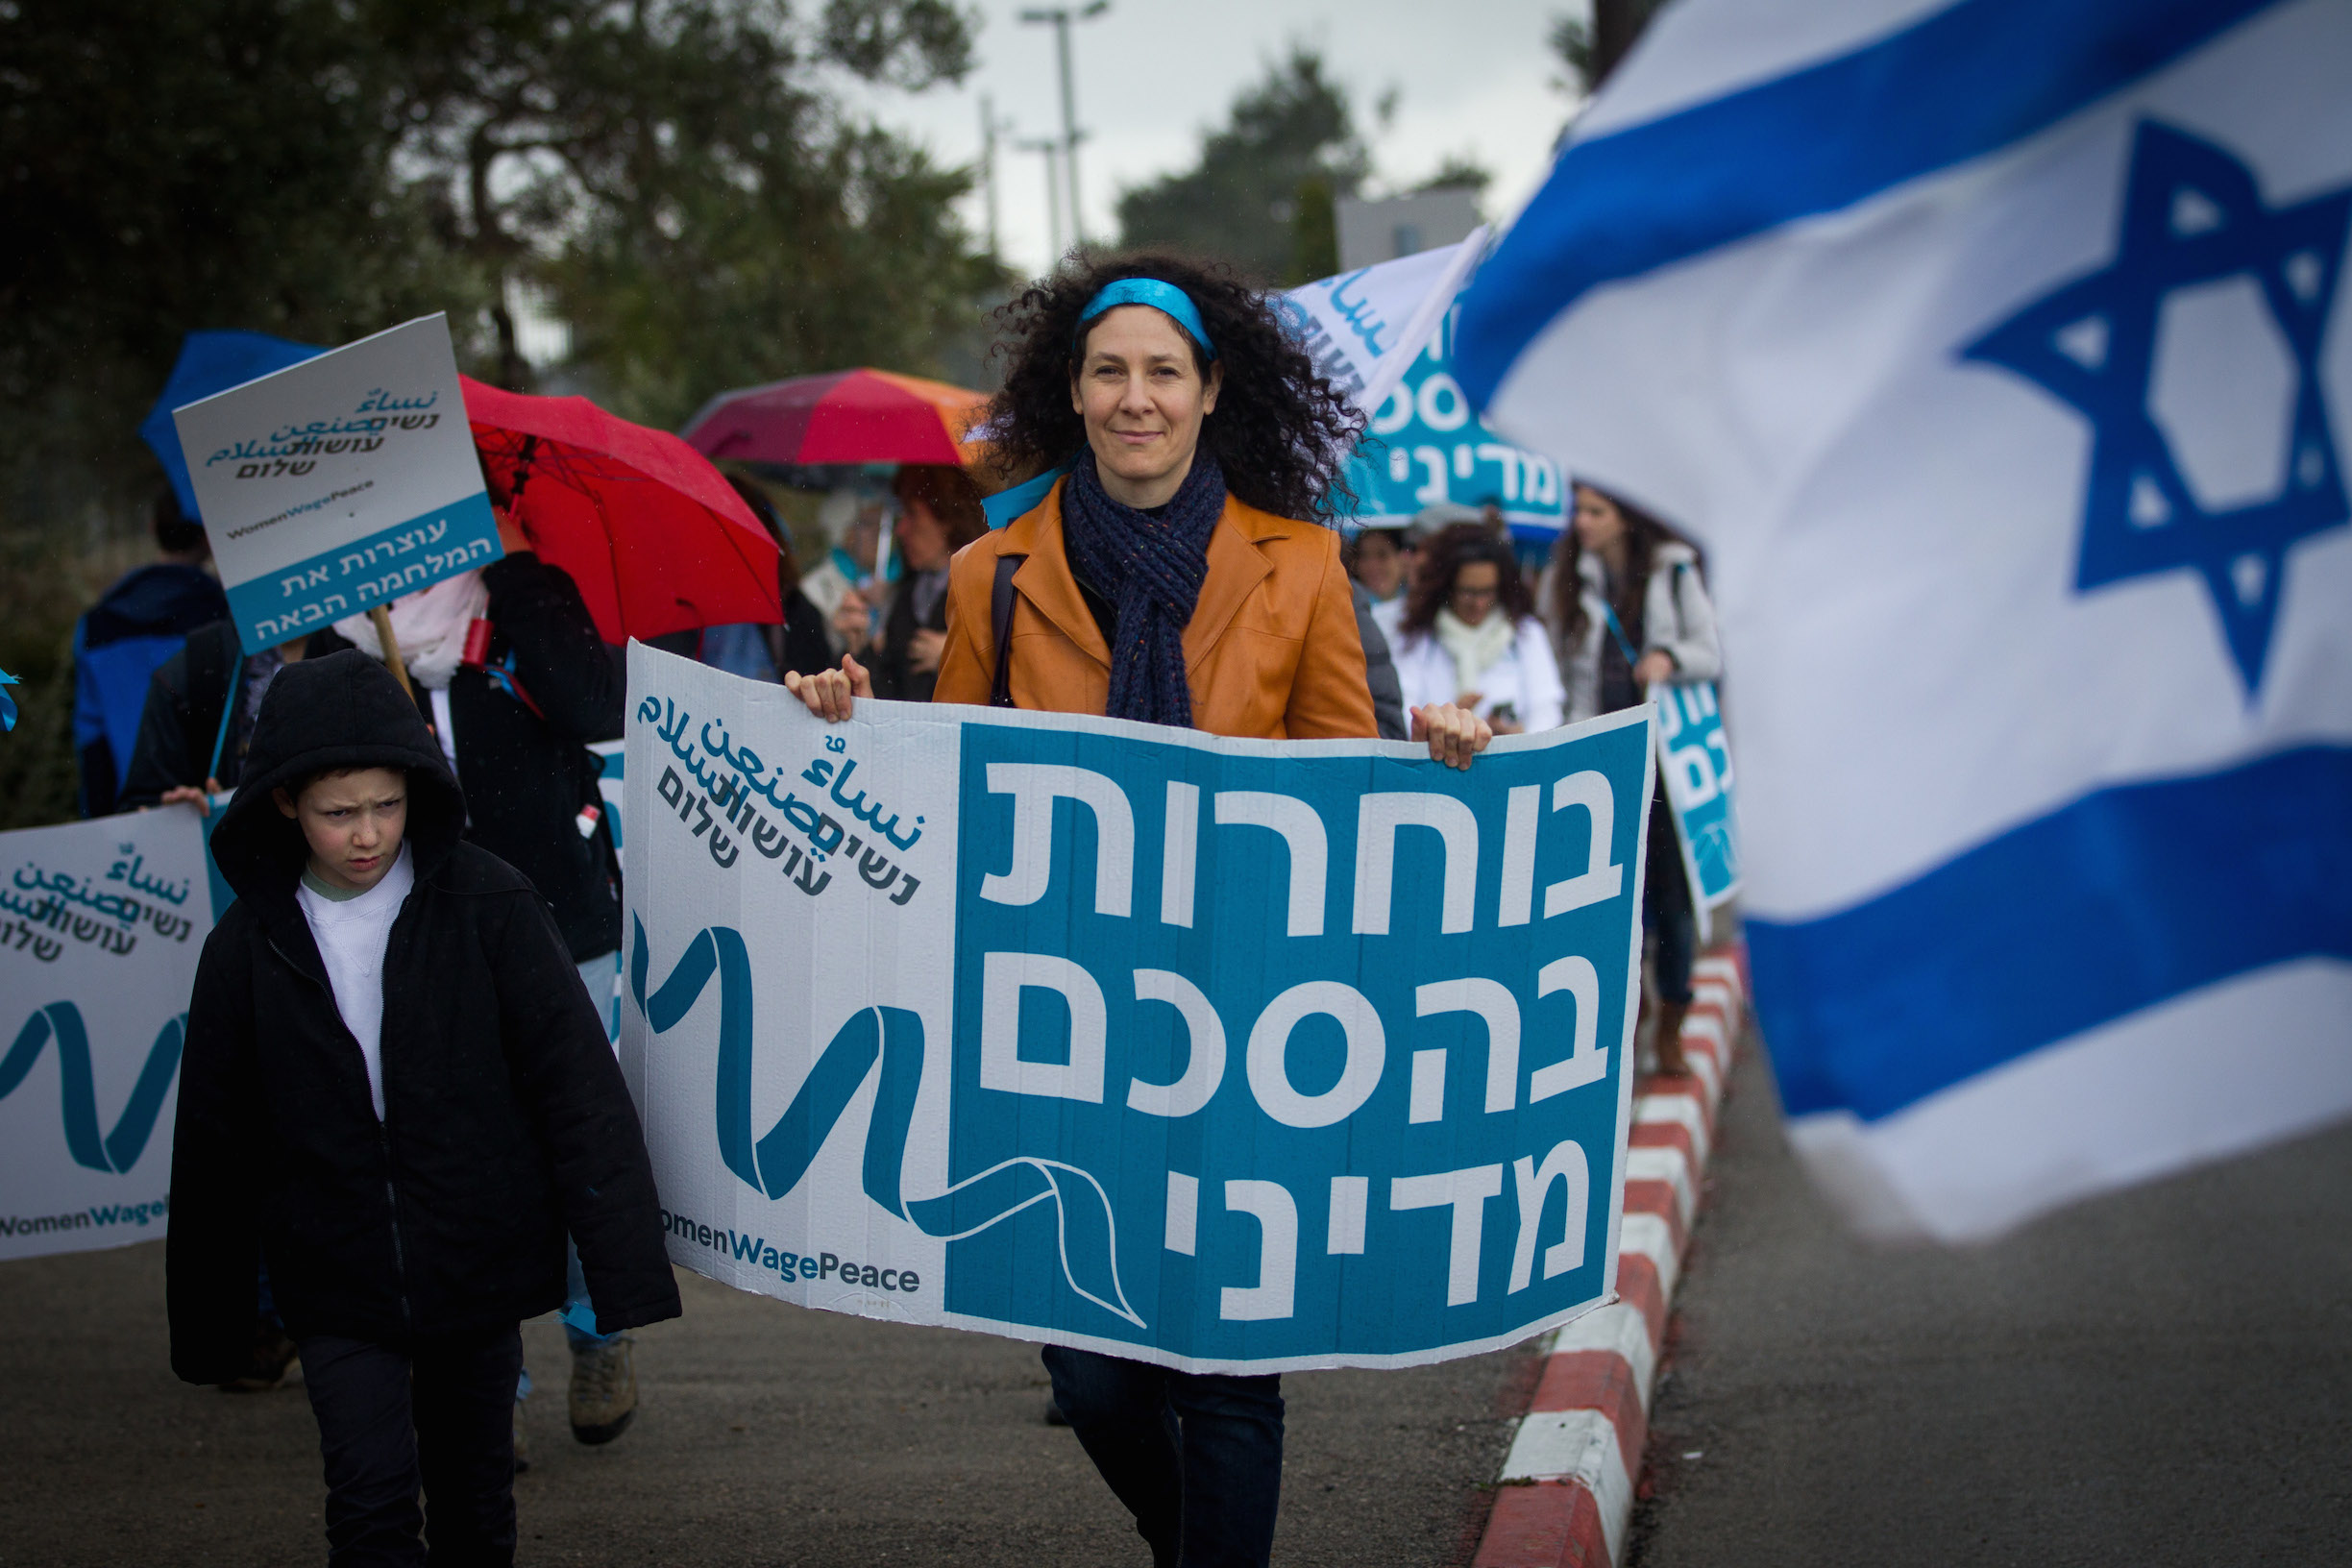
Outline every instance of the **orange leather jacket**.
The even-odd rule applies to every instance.
[[[1207,551],[1207,577],[1183,638],[1195,728],[1237,738],[1373,738],[1376,729],[1351,593],[1335,530],[1253,509],[1229,496]],[[1028,557],[1013,576],[1010,690],[1015,707],[1101,716],[1108,701],[1111,652],[1069,571],[1062,528],[1063,480],[1041,505],[957,553],[952,564],[947,601],[947,642],[933,700],[987,704],[996,666],[991,597],[998,559],[1005,554]]]

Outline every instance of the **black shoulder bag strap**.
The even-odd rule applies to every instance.
[[[992,623],[993,634],[994,667],[989,706],[1010,708],[1015,706],[1010,693],[1010,659],[1009,650],[1016,599],[1013,577],[1027,557],[1020,555],[1002,555],[997,558],[992,588]]]

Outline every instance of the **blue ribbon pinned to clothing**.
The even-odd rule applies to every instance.
[[[738,1178],[773,1200],[796,1188],[849,1103],[878,1063],[881,1072],[866,1137],[862,1182],[870,1200],[930,1236],[952,1241],[973,1236],[1042,1201],[1057,1206],[1064,1277],[1079,1295],[1140,1328],[1145,1322],[1129,1305],[1117,1277],[1115,1223],[1108,1196],[1095,1177],[1075,1166],[1037,1157],[1016,1157],[951,1186],[938,1197],[907,1200],[901,1191],[901,1172],[923,1065],[924,1030],[917,1013],[896,1007],[865,1007],[841,1025],[774,1127],[754,1142],[750,1108],[753,1056],[751,978],[747,953],[740,932],[725,926],[705,927],[691,941],[668,978],[648,995],[649,951],[642,919],[635,919],[630,965],[630,995],[655,1034],[667,1032],[690,1013],[715,974],[719,982],[719,1043],[716,1096],[717,1129],[722,1160]]]
[[[18,706],[5,688],[20,684],[20,678],[0,670],[0,731],[12,731],[18,720]]]

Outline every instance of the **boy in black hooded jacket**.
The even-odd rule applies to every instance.
[[[429,1502],[434,1561],[510,1562],[514,1548],[511,1403],[521,1354],[518,1322],[564,1304],[567,1230],[574,1237],[604,1334],[679,1314],[639,1123],[604,1035],[545,903],[518,871],[460,838],[464,801],[417,709],[380,664],[349,649],[287,667],[272,685],[257,719],[238,793],[211,836],[216,862],[239,896],[208,939],[196,982],[180,1086],[167,1262],[173,1369],[186,1381],[217,1384],[240,1372],[250,1352],[258,1259],[266,1259],[280,1311],[300,1348],[325,1455],[331,1563],[423,1562],[419,1484]]]

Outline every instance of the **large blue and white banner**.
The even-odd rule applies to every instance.
[[[168,1209],[172,1122],[186,1011],[201,947],[214,919],[198,813],[182,806],[66,825],[0,834],[0,1260],[130,1244],[161,1236]]]
[[[444,315],[436,314],[383,331],[173,411],[188,472],[240,638],[249,652],[273,646],[497,559],[502,552],[472,436]]]
[[[1249,743],[1106,720],[961,707],[862,702],[851,723],[822,725],[785,691],[632,646],[626,771],[629,940],[620,1056],[642,1112],[676,1262],[733,1285],[810,1306],[1090,1347],[1191,1370],[1412,1364],[1500,1346],[1607,1300],[1614,1279],[1629,1095],[1640,876],[1652,770],[1649,709],[1499,744],[1461,773],[1407,746],[1370,742]]]
[[[1453,373],[1454,315],[1450,311],[1388,395],[1370,410],[1364,441],[1348,465],[1348,481],[1357,498],[1356,520],[1364,523],[1404,523],[1427,506],[1448,503],[1480,507],[1493,506],[1517,537],[1540,543],[1557,535],[1565,514],[1565,486],[1553,459],[1507,441],[1479,419]]]
[[[1489,242],[1489,231],[1482,225],[1461,241],[1307,283],[1269,299],[1286,328],[1313,358],[1317,367],[1370,418],[1379,414],[1438,329]]]
[[[2352,348],[2341,285],[2352,204],[2352,9],[2336,0],[1685,0],[1669,8],[1577,128],[1546,185],[1464,297],[1457,374],[1498,427],[1685,526],[1706,545],[1738,709],[1747,916],[1757,1003],[1799,1148],[1871,1231],[1955,1237],[1992,1234],[2060,1202],[2310,1129],[2352,1114],[2352,519],[2343,478]]]

